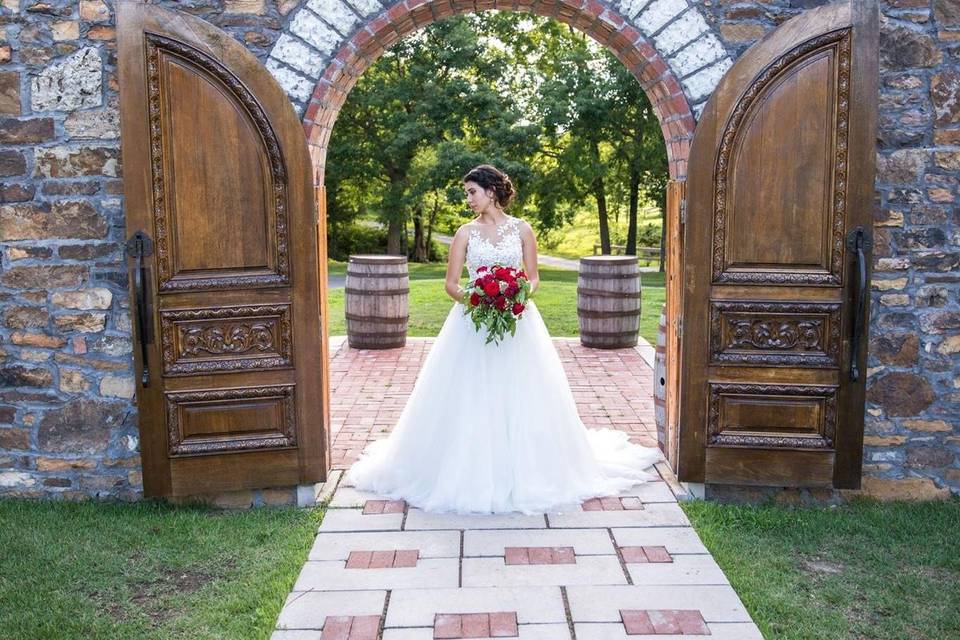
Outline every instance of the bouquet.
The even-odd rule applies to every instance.
[[[464,290],[469,294],[469,303],[465,305],[464,314],[470,316],[478,333],[482,325],[487,327],[486,343],[502,341],[507,330],[512,336],[515,335],[517,320],[521,318],[530,294],[531,285],[523,270],[518,270],[512,267],[503,267],[498,262],[489,267],[485,265],[477,268],[478,277]]]

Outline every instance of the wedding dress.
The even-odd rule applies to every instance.
[[[502,342],[485,344],[486,328],[477,331],[461,303],[454,303],[422,365],[412,391],[394,429],[387,437],[369,443],[347,472],[346,483],[391,499],[405,499],[408,504],[428,512],[471,514],[518,512],[532,514],[576,509],[587,498],[614,495],[634,485],[657,477],[650,466],[662,457],[660,450],[630,443],[625,432],[607,428],[587,429],[581,420],[562,364],[535,303],[531,299],[517,324],[515,336],[506,333]],[[511,217],[497,228],[499,240],[495,244],[472,228],[465,257],[471,281],[477,277],[477,267],[496,263],[521,268],[522,250],[518,218]]]

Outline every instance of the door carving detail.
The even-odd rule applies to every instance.
[[[288,236],[286,177],[285,166],[279,143],[266,115],[257,100],[239,80],[218,62],[204,53],[184,43],[152,33],[146,33],[147,96],[150,132],[150,152],[153,187],[154,239],[156,248],[160,291],[175,291],[277,286],[290,284],[290,268]],[[166,98],[163,79],[165,66],[174,63],[189,65],[190,70],[224,89],[223,93],[239,103],[239,107],[258,132],[266,159],[272,201],[265,217],[274,220],[272,235],[275,265],[266,273],[245,274],[236,270],[226,270],[219,274],[185,275],[176,268],[176,257],[171,250],[168,195],[172,185],[168,175],[168,161],[169,151],[166,147],[170,120],[164,116],[162,101]]]
[[[736,302],[714,301],[711,305],[711,362],[716,363],[735,364],[805,366],[839,366],[841,333],[840,304]]]
[[[161,311],[160,316],[164,370],[164,375],[190,375],[207,372],[236,372],[255,369],[292,367],[292,336],[289,304],[202,309],[193,309]]]
[[[829,449],[833,447],[837,421],[837,386],[709,383],[710,407],[708,418],[708,444],[712,446]],[[783,424],[775,424],[778,418],[783,420]]]
[[[263,387],[225,389],[166,393],[166,398],[170,457],[178,456],[272,449],[297,446],[296,428],[295,385],[275,385]],[[258,429],[249,431],[233,430],[220,433],[202,429],[211,423],[204,420],[206,405],[211,405],[219,414],[230,414],[231,404],[237,407],[236,416],[242,418],[242,413],[249,413],[252,407],[260,409],[259,415],[269,415],[272,419],[274,430],[270,431],[258,423]]]
[[[747,89],[738,102],[724,128],[717,156],[713,220],[713,283],[750,283],[780,285],[838,285],[842,284],[844,231],[847,200],[847,149],[851,53],[851,29],[844,28],[811,39],[798,45],[769,65]],[[801,268],[776,270],[762,264],[739,267],[730,264],[728,242],[731,207],[729,187],[746,129],[754,126],[758,109],[762,109],[768,95],[781,81],[824,55],[830,64],[835,65],[831,74],[835,82],[833,102],[833,140],[827,143],[833,147],[828,161],[833,169],[833,182],[829,202],[825,202],[824,214],[830,216],[831,235],[824,265],[805,265]]]

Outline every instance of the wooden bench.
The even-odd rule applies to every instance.
[[[660,247],[636,247],[637,255],[638,259],[648,261],[659,261],[660,255]],[[626,249],[626,245],[611,245],[611,255],[623,255]],[[593,255],[598,255],[602,247],[600,243],[593,244]]]

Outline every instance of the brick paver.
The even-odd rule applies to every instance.
[[[707,635],[723,640],[763,640],[747,611],[680,509],[666,481],[652,481],[632,487],[615,496],[599,496],[562,510],[533,516],[518,513],[483,515],[436,514],[347,485],[340,472],[331,474],[331,498],[310,554],[278,619],[274,640],[369,637],[373,640],[420,640],[513,637],[523,640],[611,640],[656,637],[690,640]],[[381,351],[354,350],[343,344],[333,348],[332,381],[335,469],[347,470],[369,440],[384,437],[398,417],[432,339],[409,338],[406,348]],[[602,351],[581,348],[578,340],[555,339],[582,417],[588,427],[609,426],[627,431],[634,442],[655,447],[652,395],[652,371],[638,349]]]

